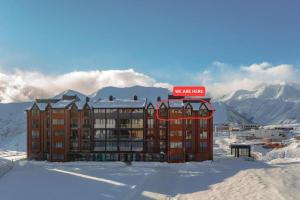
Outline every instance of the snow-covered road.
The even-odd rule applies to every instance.
[[[75,200],[87,199],[91,200],[96,199],[195,199],[228,199],[232,200],[239,199],[273,199],[279,200],[283,199],[292,200],[299,198],[300,194],[299,190],[300,186],[300,163],[289,163],[278,165],[270,165],[260,161],[247,161],[226,156],[224,152],[215,145],[215,161],[209,161],[198,163],[169,164],[165,163],[136,162],[129,166],[119,162],[83,162],[55,163],[28,161],[19,161],[11,171],[0,178],[0,199],[10,200],[29,199],[57,200],[62,199],[70,199]]]

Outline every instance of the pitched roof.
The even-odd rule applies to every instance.
[[[136,100],[128,99],[114,99],[110,101],[111,100],[100,100],[96,102],[93,103],[92,107],[97,108],[143,108],[146,106],[147,100],[148,99],[143,98],[141,99]]]
[[[75,100],[61,100],[57,102],[52,104],[51,105],[52,108],[57,109],[66,108],[70,106],[74,101]]]

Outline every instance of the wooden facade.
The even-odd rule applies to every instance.
[[[77,160],[98,161],[158,161],[177,162],[213,160],[213,118],[207,119],[198,119],[197,117],[204,116],[209,116],[213,110],[208,104],[198,100],[185,100],[177,99],[181,103],[174,105],[168,102],[161,102],[159,97],[156,102],[148,102],[147,99],[138,99],[136,96],[130,100],[115,99],[112,97],[106,100],[90,103],[88,98],[84,100],[80,99],[76,96],[69,96],[65,95],[59,99],[37,99],[31,107],[26,110],[27,114],[27,151],[29,159],[56,161],[73,161]],[[186,116],[195,118],[192,119],[179,119]],[[174,99],[170,95],[168,99]],[[158,102],[159,107],[155,108]],[[161,119],[157,117],[158,113]]]

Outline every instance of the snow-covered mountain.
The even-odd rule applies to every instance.
[[[284,83],[282,84],[268,84],[261,85],[257,87],[252,91],[244,90],[239,90],[232,94],[226,97],[222,100],[225,104],[232,107],[241,114],[247,118],[261,124],[271,124],[294,123],[300,123],[300,86],[296,84],[288,84]]]
[[[13,150],[18,150],[16,149],[23,150],[23,152],[26,148],[26,138],[25,134],[26,130],[25,109],[29,107],[31,103],[29,102],[25,102],[21,103],[14,103],[0,104],[0,149],[3,148]]]

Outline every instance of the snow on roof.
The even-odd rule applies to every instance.
[[[198,103],[196,103],[192,102],[194,103],[190,103],[193,108],[193,110],[199,110],[201,103],[196,102]]]
[[[74,100],[61,100],[57,102],[52,104],[51,107],[55,109],[56,108],[57,109],[61,108],[65,108],[69,106],[70,104],[74,102]]]
[[[184,106],[183,101],[181,100],[178,100],[174,101],[169,101],[169,107],[172,108],[180,108]]]
[[[47,107],[48,103],[36,103],[36,104],[41,111],[45,111],[46,107]]]
[[[111,101],[109,100],[100,100],[96,102],[92,105],[95,108],[144,108],[146,105],[147,100],[144,98],[142,99],[135,100],[131,99],[115,99]]]

